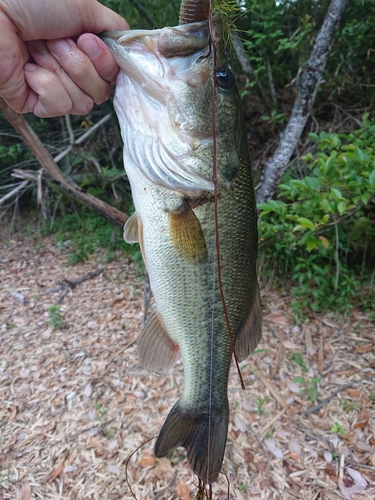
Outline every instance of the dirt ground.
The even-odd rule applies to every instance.
[[[52,237],[42,239],[32,227],[28,235],[20,232],[9,238],[3,230],[0,248],[0,500],[59,499],[191,499],[197,491],[197,481],[187,465],[183,449],[178,449],[172,456],[158,460],[152,455],[155,439],[171,407],[179,397],[183,382],[181,361],[165,376],[156,376],[141,368],[137,356],[136,339],[141,327],[143,302],[141,278],[123,255],[110,264],[103,264],[100,253],[81,265],[68,266],[66,252],[58,249]],[[246,391],[241,390],[236,370],[232,369],[229,384],[230,420],[228,441],[222,475],[212,488],[214,500],[237,499],[306,499],[375,499],[375,327],[362,312],[354,309],[349,318],[329,314],[317,316],[302,325],[295,321],[289,305],[289,299],[263,287],[264,334],[257,351],[241,365]],[[74,281],[96,271],[96,275],[74,285]]]

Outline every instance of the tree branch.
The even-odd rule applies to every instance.
[[[322,75],[342,17],[349,0],[331,0],[324,22],[315,40],[308,62],[298,73],[296,78],[297,88],[297,97],[295,101],[291,116],[284,132],[283,137],[273,156],[268,159],[264,168],[261,183],[257,191],[257,203],[265,202],[273,196],[282,173],[284,172],[297,145],[312,109],[319,87],[322,82]]]
[[[20,191],[25,188],[26,188],[30,181],[26,180],[24,181],[16,186],[16,187],[1,198],[0,199],[0,205],[1,205],[7,200],[11,198]]]
[[[261,84],[257,75],[254,71],[251,64],[250,59],[246,56],[246,52],[242,41],[237,34],[232,31],[230,33],[232,45],[237,59],[241,67],[243,72],[249,76],[254,77],[257,86],[264,100],[268,102],[268,98]]]
[[[26,143],[41,165],[44,173],[50,177],[50,186],[61,191],[97,212],[113,223],[122,227],[128,218],[128,216],[114,207],[86,192],[74,183],[65,177],[34,131],[27,122],[23,116],[15,112],[4,100],[0,98],[0,108],[8,120],[20,135],[25,143]]]

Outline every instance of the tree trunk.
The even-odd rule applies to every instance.
[[[14,111],[4,100],[0,98],[0,108],[7,119],[16,130],[38,160],[44,172],[49,178],[49,186],[62,192],[97,212],[112,223],[123,227],[129,216],[114,207],[86,192],[70,180],[65,177],[34,131],[23,116]]]
[[[342,17],[349,0],[332,0],[329,7],[323,24],[315,40],[308,62],[299,72],[296,77],[297,95],[291,115],[280,143],[272,157],[268,159],[264,167],[261,182],[257,192],[257,203],[261,203],[270,199],[274,194],[281,176],[287,167],[304,129],[314,103],[330,51]]]

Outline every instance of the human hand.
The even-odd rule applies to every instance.
[[[108,99],[110,92],[110,84],[114,82],[119,69],[108,49],[102,40],[93,34],[108,30],[124,30],[129,28],[125,20],[120,16],[95,0],[27,0],[0,0],[0,94],[11,107],[20,113],[31,112],[40,117],[49,117],[67,114],[86,114],[92,109],[94,102],[98,104]],[[76,42],[71,37],[79,37]]]

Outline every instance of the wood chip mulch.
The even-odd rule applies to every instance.
[[[105,264],[100,253],[84,264],[68,266],[66,253],[57,250],[52,237],[44,238],[17,233],[10,238],[2,231],[0,251],[0,500],[105,499],[192,499],[197,491],[197,481],[188,467],[183,449],[178,449],[172,456],[158,460],[152,455],[155,439],[170,409],[179,396],[183,382],[181,361],[164,377],[151,374],[138,365],[136,338],[141,328],[143,302],[141,277],[123,255],[117,261]],[[247,391],[242,391],[234,367],[229,382],[230,421],[228,441],[222,475],[212,488],[214,500],[338,499],[375,500],[375,327],[362,312],[354,309],[348,318],[330,314],[318,315],[302,325],[293,317],[289,297],[263,288],[264,334],[257,351],[241,367]]]

